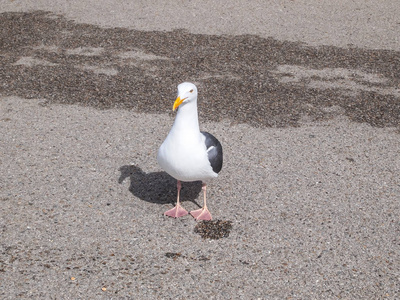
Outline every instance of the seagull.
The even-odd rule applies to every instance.
[[[211,214],[207,207],[206,200],[206,196],[207,182],[216,177],[222,168],[223,160],[222,147],[219,141],[211,134],[207,132],[201,132],[199,128],[197,105],[197,88],[193,83],[185,82],[178,85],[178,96],[173,105],[173,112],[179,107],[172,128],[164,141],[158,150],[157,159],[159,164],[166,172],[177,180],[177,203],[175,207],[165,212],[164,215],[176,218],[189,214],[180,204],[180,199],[181,181],[185,182],[202,181],[202,188],[204,196],[204,203],[202,208],[197,210],[191,211],[190,214],[197,220],[212,220]]]

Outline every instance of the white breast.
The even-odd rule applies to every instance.
[[[207,150],[204,141],[204,137],[200,132],[197,134],[182,132],[175,134],[171,131],[164,142],[159,149],[157,158],[160,165],[166,172],[176,179],[183,181],[206,181],[209,179],[219,176],[213,171],[207,155]]]

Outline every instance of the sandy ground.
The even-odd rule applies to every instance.
[[[398,299],[400,294],[400,168],[399,11],[396,1],[310,2],[291,1],[245,4],[238,1],[228,5],[191,1],[174,4],[95,1],[1,1],[0,88],[1,179],[0,192],[0,295],[2,299],[195,299],[207,297],[214,299]],[[216,240],[204,239],[194,231],[196,223],[192,218],[170,219],[162,215],[175,201],[175,181],[158,167],[155,156],[175,117],[170,111],[176,92],[176,85],[183,80],[195,81],[199,86],[201,128],[214,134],[223,144],[225,162],[221,175],[209,185],[209,205],[214,219],[233,222],[229,236]],[[200,183],[186,183],[182,192],[183,204],[190,211],[203,203]]]
[[[50,11],[80,22],[112,27],[123,27],[141,30],[169,30],[185,28],[193,33],[213,34],[217,35],[226,34],[234,35],[243,34],[254,34],[265,38],[272,37],[282,40],[299,41],[314,45],[333,45],[345,47],[352,45],[377,49],[381,48],[399,50],[400,8],[397,1],[389,0],[376,1],[370,0],[358,0],[352,1],[340,0],[336,1],[322,0],[300,1],[289,0],[275,1],[247,1],[243,0],[227,1],[198,0],[190,1],[173,1],[169,4],[159,0],[145,1],[121,1],[71,0],[67,1],[59,0],[40,0],[36,1],[8,0],[1,0],[1,11],[20,11],[39,10]]]

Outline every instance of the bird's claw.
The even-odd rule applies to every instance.
[[[175,207],[165,212],[164,215],[167,216],[175,218],[181,217],[186,215],[189,213],[179,204],[178,203]]]
[[[212,216],[207,207],[205,207],[200,209],[192,211],[190,213],[197,221],[202,220],[212,220]]]

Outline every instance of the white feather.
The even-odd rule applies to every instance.
[[[174,123],[167,137],[159,149],[157,157],[158,162],[165,171],[177,180],[186,181],[202,181],[206,182],[210,179],[217,177],[219,175],[213,171],[207,155],[208,151],[212,149],[212,146],[207,150],[205,143],[205,138],[199,129],[197,107],[197,91],[196,86],[190,83],[183,83],[178,86],[178,96],[182,99],[187,98],[179,107]]]

